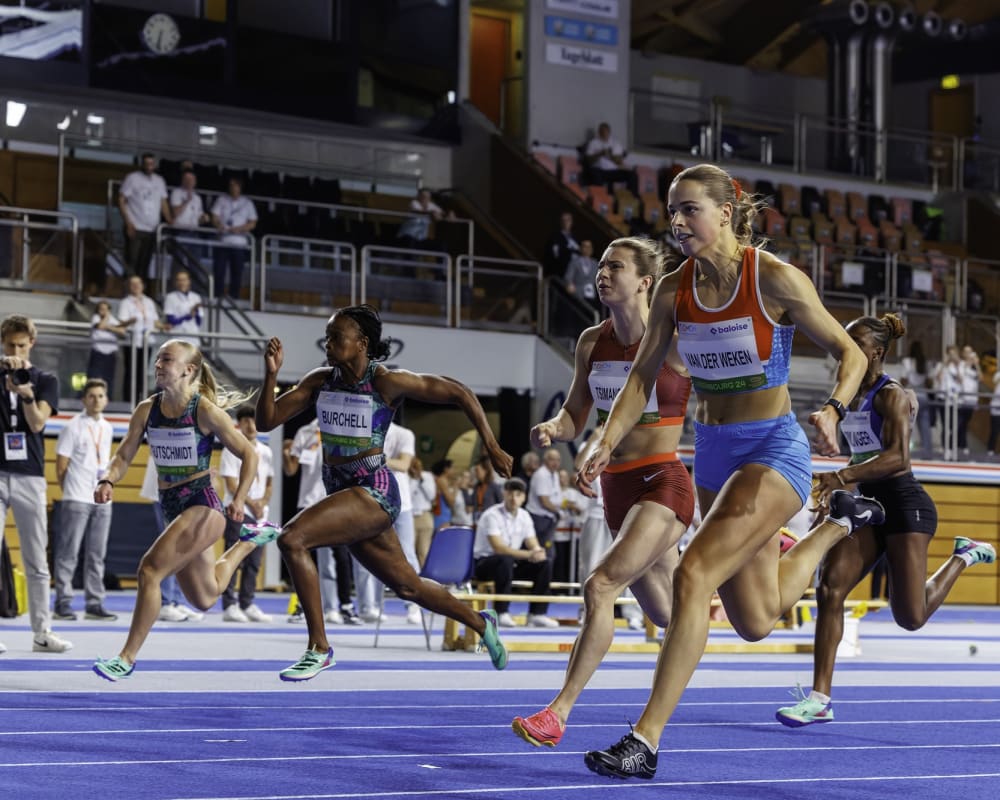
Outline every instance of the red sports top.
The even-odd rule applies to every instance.
[[[602,323],[600,332],[591,352],[588,364],[589,372],[588,381],[600,424],[607,418],[611,405],[626,382],[640,343],[624,345],[615,338],[612,321],[610,317]],[[638,426],[647,427],[679,425],[683,423],[691,388],[691,380],[677,372],[665,360],[657,376],[653,391],[640,418]]]

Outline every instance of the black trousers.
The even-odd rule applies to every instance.
[[[496,594],[509,594],[512,589],[513,579],[532,581],[532,595],[548,595],[552,572],[552,561],[548,560],[534,562],[507,555],[492,555],[476,559],[474,573],[477,580],[493,580]],[[548,608],[548,602],[534,602],[529,605],[529,613],[538,615],[545,614]],[[509,602],[497,600],[493,605],[498,614],[509,611]]]

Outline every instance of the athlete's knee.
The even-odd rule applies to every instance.
[[[926,618],[916,614],[913,609],[905,608],[898,608],[894,606],[892,608],[893,617],[898,626],[908,631],[916,631],[923,627],[926,622]]]
[[[298,551],[302,551],[306,550],[305,543],[305,536],[306,532],[300,524],[294,520],[284,527],[281,534],[276,540],[279,550],[284,554],[293,555]]]
[[[681,560],[674,574],[674,581],[673,594],[675,599],[681,598],[698,600],[703,598],[709,600],[717,588],[712,579],[707,575],[706,566],[700,558],[686,558]]]
[[[390,587],[398,598],[406,602],[413,602],[419,600],[423,593],[423,587],[419,579],[414,584],[408,581],[393,583]]]
[[[137,572],[137,581],[144,584],[148,582],[159,582],[166,577],[166,572],[157,564],[154,556],[147,552],[141,559]]]
[[[588,607],[593,607],[612,601],[620,592],[620,587],[599,567],[588,576],[584,583],[584,598]]]

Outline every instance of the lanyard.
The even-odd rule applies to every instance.
[[[10,424],[12,431],[16,431],[18,426],[17,405],[18,394],[12,391],[9,391],[10,411]]]
[[[103,437],[103,430],[98,421],[92,425],[88,420],[86,427],[89,435],[95,446],[95,457],[99,469],[103,467],[101,456],[101,445]],[[94,435],[94,429],[97,428],[97,436]]]

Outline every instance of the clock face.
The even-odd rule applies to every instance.
[[[149,17],[142,28],[141,35],[144,43],[153,53],[164,54],[172,52],[180,42],[180,32],[176,22],[168,14],[158,13]]]

